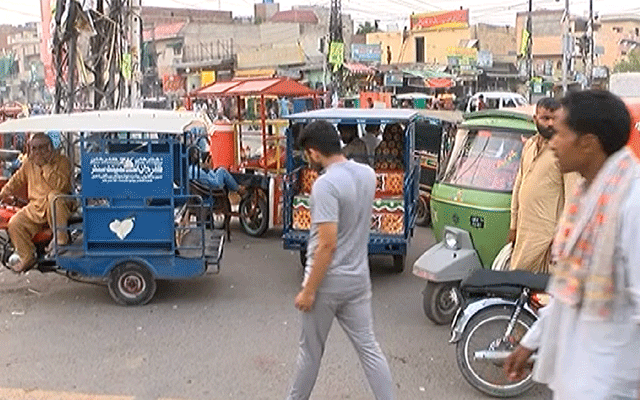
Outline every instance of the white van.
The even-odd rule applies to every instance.
[[[514,108],[529,104],[525,97],[517,93],[505,92],[478,92],[471,97],[468,102],[465,109],[466,112],[470,112],[475,111],[478,103],[479,96],[483,94],[485,105],[485,109],[493,109]]]

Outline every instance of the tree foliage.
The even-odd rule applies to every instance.
[[[614,72],[640,72],[640,48],[637,47],[630,52],[629,51],[627,58],[622,60],[616,64],[614,68]]]
[[[367,21],[362,24],[360,24],[357,30],[356,34],[361,35],[361,34],[365,34],[377,32],[379,31],[375,23],[373,25],[371,22]]]

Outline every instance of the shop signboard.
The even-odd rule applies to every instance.
[[[404,75],[401,73],[386,73],[384,77],[384,85],[387,86],[393,86],[402,87],[403,85],[403,79]]]
[[[477,66],[481,68],[489,68],[493,67],[493,56],[492,52],[484,50],[482,50],[477,52]]]
[[[469,9],[461,9],[463,10],[444,11],[428,13],[413,14],[410,19],[410,26],[412,30],[429,30],[447,28],[467,28],[469,25]]]
[[[380,44],[351,44],[351,59],[356,62],[366,62],[381,63],[381,48]]]
[[[455,47],[448,47],[447,52],[447,58],[449,66],[464,65],[476,65],[478,60],[478,53],[477,49],[473,48]]]

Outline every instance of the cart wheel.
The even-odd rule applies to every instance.
[[[399,273],[403,272],[404,268],[405,260],[405,256],[403,255],[393,255],[393,266],[392,271],[395,273]]]
[[[240,220],[241,226],[246,234],[255,237],[259,237],[263,235],[268,228],[268,206],[266,201],[262,195],[255,199],[256,195],[254,194],[242,199],[239,206]]]
[[[416,224],[420,226],[428,227],[431,222],[431,217],[428,204],[426,200],[423,196],[419,196],[416,209]]]
[[[156,288],[156,282],[148,268],[137,262],[131,261],[127,261],[115,267],[109,275],[108,282],[108,287],[110,295],[118,304],[125,305],[143,305],[149,302],[155,294]]]
[[[437,325],[443,325],[451,323],[460,305],[460,300],[459,281],[439,282],[428,281],[425,289],[423,293],[423,308],[426,316]]]

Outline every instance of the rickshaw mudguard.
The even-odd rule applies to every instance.
[[[471,272],[483,268],[477,253],[474,249],[450,249],[442,242],[434,245],[419,257],[414,264],[413,269],[413,274],[422,278],[435,282],[442,282],[457,281],[466,278]]]

